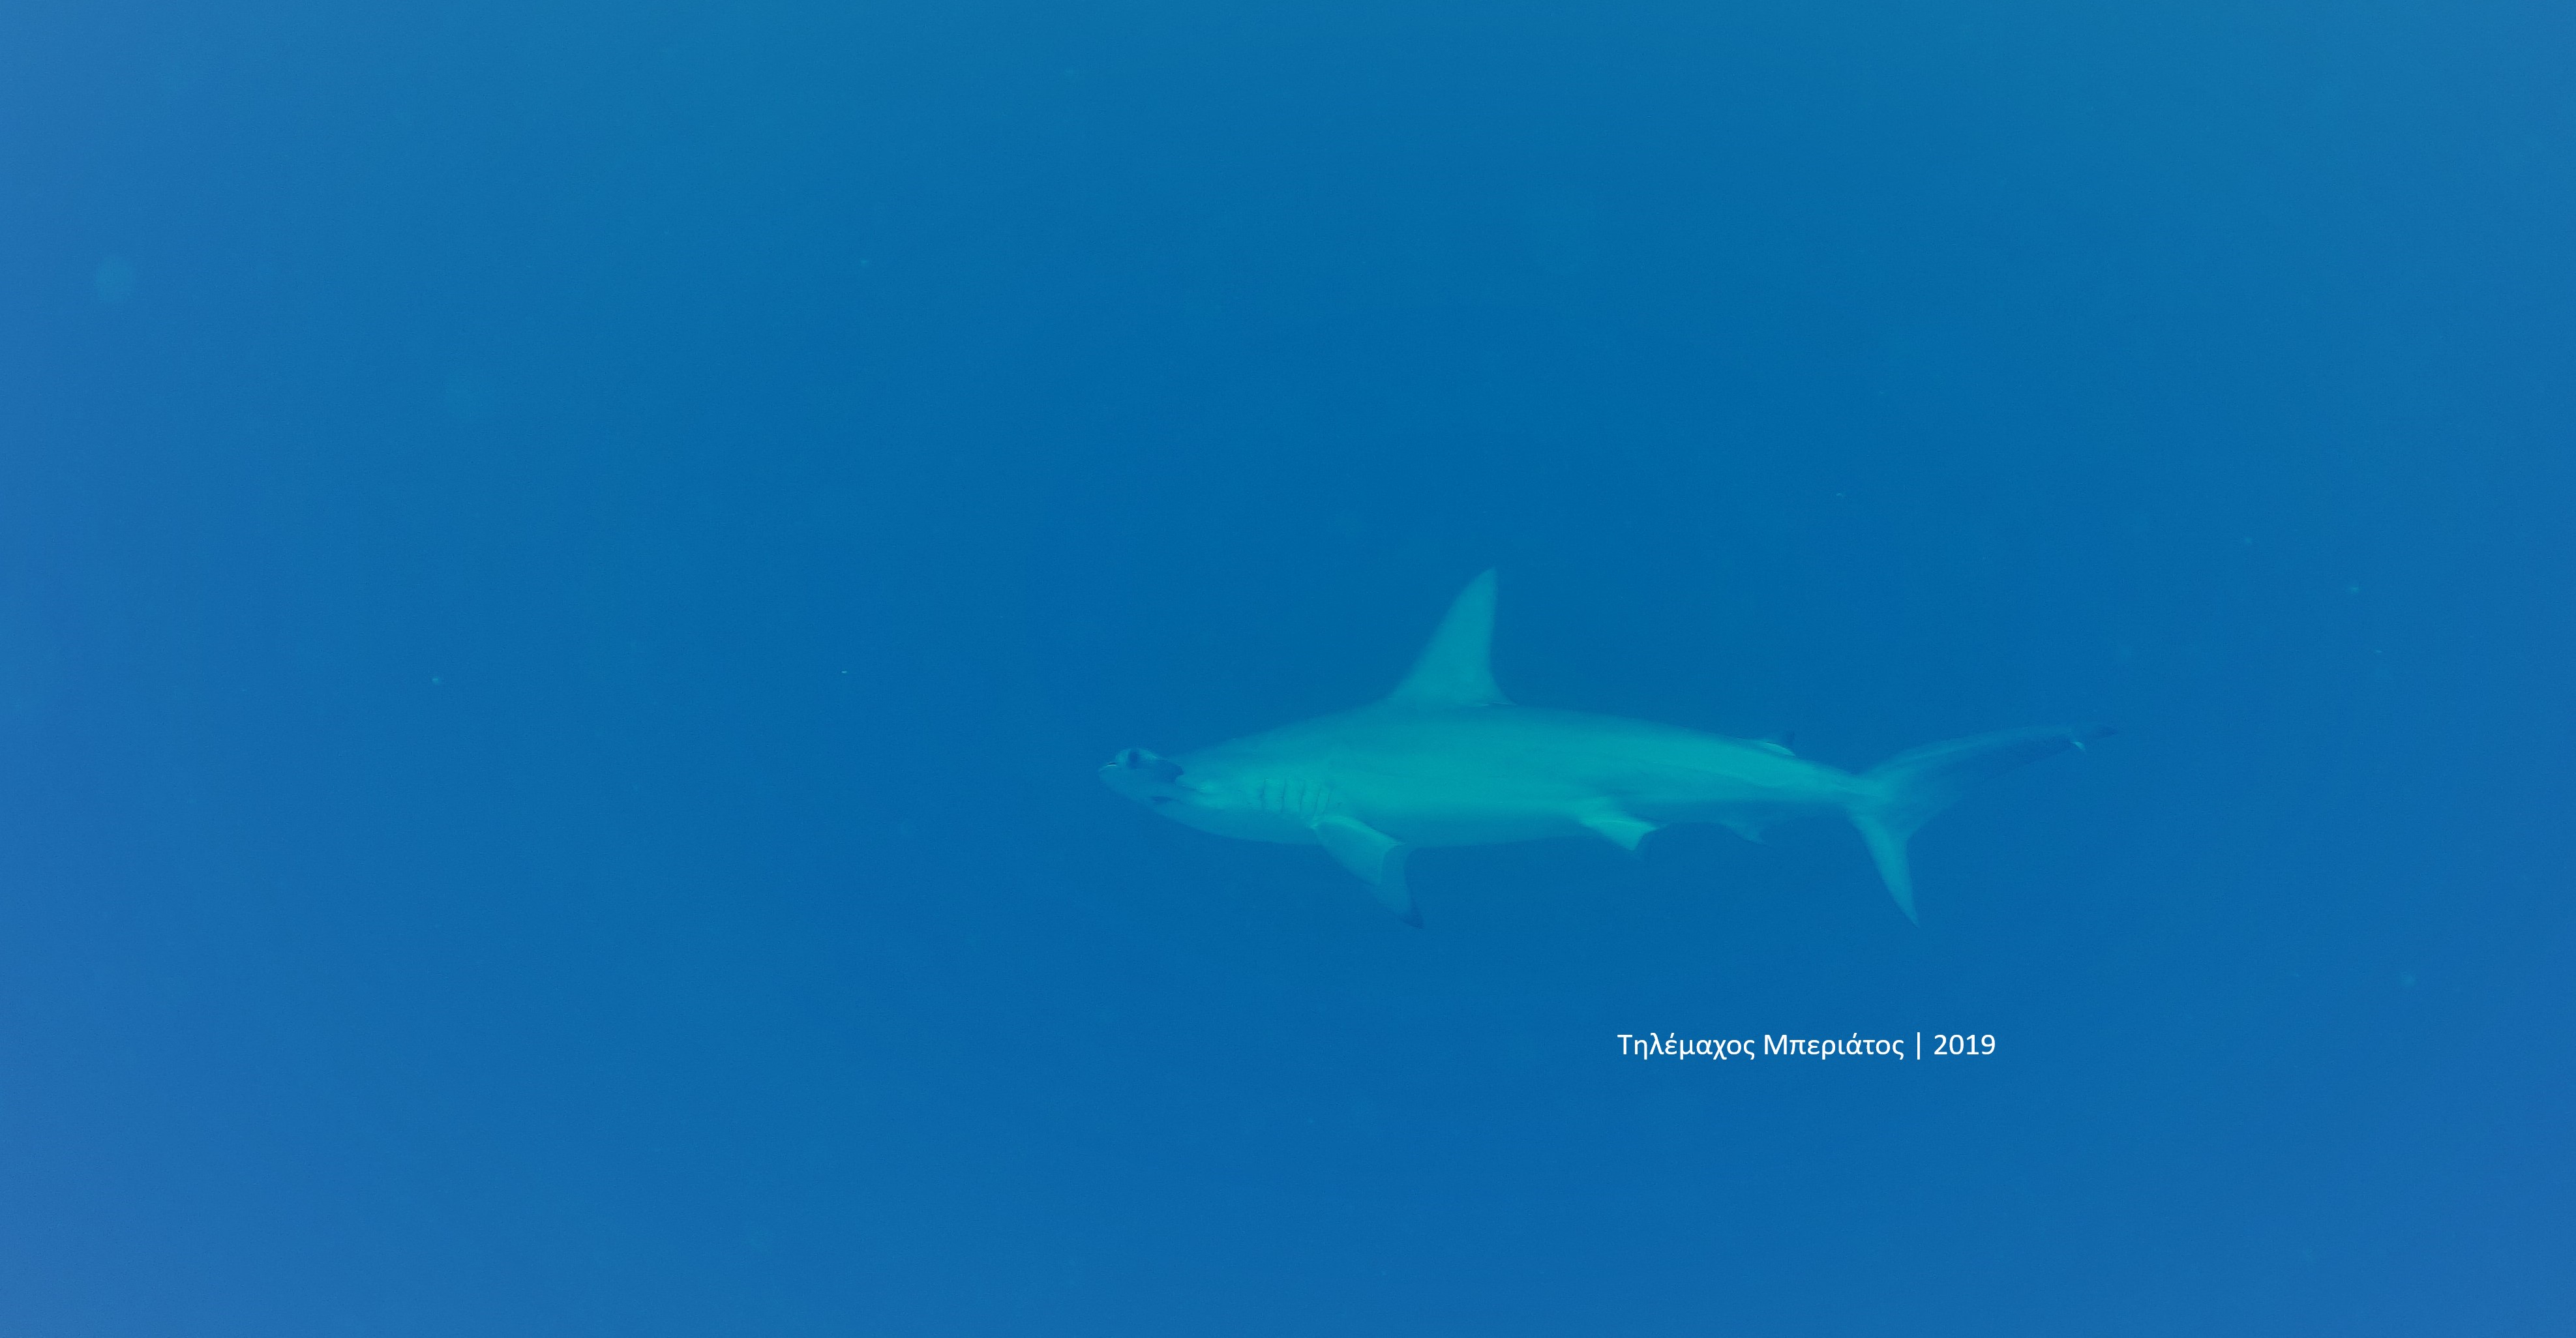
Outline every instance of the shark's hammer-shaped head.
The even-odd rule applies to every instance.
[[[1188,802],[1192,790],[1184,784],[1182,769],[1178,764],[1149,750],[1130,748],[1121,751],[1099,770],[1100,777],[1111,789],[1135,801],[1157,809],[1176,803]]]
[[[1312,840],[1308,827],[1322,813],[1328,790],[1297,773],[1261,766],[1260,759],[1237,756],[1241,749],[1222,747],[1189,755],[1181,762],[1141,749],[1124,749],[1098,771],[1102,781],[1114,790],[1168,818],[1202,830],[1245,839],[1294,842]]]
[[[1100,782],[1163,816],[1197,825],[1195,811],[1206,803],[1206,788],[1180,773],[1180,764],[1148,748],[1124,748],[1100,770]]]

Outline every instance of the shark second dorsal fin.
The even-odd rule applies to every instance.
[[[1441,624],[1405,679],[1387,699],[1390,704],[1428,709],[1509,704],[1491,676],[1490,649],[1496,598],[1496,573],[1490,569],[1479,575],[1457,596]]]

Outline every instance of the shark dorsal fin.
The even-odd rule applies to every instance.
[[[1490,569],[1478,576],[1457,596],[1442,623],[1406,678],[1387,699],[1390,704],[1427,709],[1510,704],[1491,676],[1490,649],[1496,597],[1496,574]]]

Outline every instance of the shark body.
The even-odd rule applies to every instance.
[[[1100,771],[1109,787],[1189,826],[1240,839],[1321,845],[1409,924],[1421,924],[1404,875],[1407,857],[1415,848],[1490,844],[1589,834],[1634,853],[1646,835],[1674,823],[1719,823],[1752,840],[1780,820],[1820,814],[1844,814],[1858,827],[1895,902],[1911,920],[1916,916],[1905,846],[1913,831],[1984,777],[2076,747],[2110,730],[2079,726],[2011,730],[1917,748],[1859,774],[1798,757],[1781,741],[1740,739],[1634,719],[1514,705],[1500,692],[1489,667],[1496,580],[1489,570],[1464,589],[1402,685],[1378,702],[1166,759],[1145,749],[1125,749]]]

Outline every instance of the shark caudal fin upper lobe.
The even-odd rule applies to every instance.
[[[2070,726],[2012,730],[1927,745],[1902,753],[1861,774],[1849,815],[1863,837],[1894,900],[1911,921],[1916,919],[1906,844],[1917,829],[1985,779],[2116,732],[2104,726]]]

